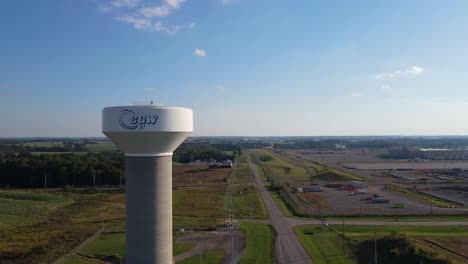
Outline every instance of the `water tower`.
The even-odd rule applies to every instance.
[[[102,118],[102,132],[125,153],[126,187],[126,263],[135,264],[144,264],[149,263],[168,264],[173,263],[172,248],[172,157],[173,151],[193,132],[193,114],[191,109],[175,107],[167,107],[150,104],[148,105],[107,107],[103,109]]]

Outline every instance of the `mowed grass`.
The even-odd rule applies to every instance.
[[[427,215],[429,216],[408,216],[399,216],[398,218],[400,222],[468,222],[468,216],[447,216],[441,215],[433,216]],[[355,216],[349,216],[344,220],[347,222],[359,221],[376,222],[395,222],[395,216],[361,216],[363,217]],[[342,221],[343,217],[330,217],[326,220],[333,221]]]
[[[91,264],[96,263],[81,258],[77,256],[68,256],[70,257],[66,257],[59,263],[64,264]]]
[[[468,237],[468,226],[359,226],[345,225],[345,232],[346,236],[353,237],[362,237],[373,236],[375,232],[379,236],[389,235],[394,233],[399,234],[405,234],[411,236],[434,237]],[[337,227],[338,231],[341,231],[341,227]]]
[[[126,253],[125,251],[126,241],[126,235],[122,232],[117,233],[104,233],[100,235],[97,239],[91,242],[82,249],[80,253],[88,255],[97,255],[114,256],[125,257]],[[175,243],[176,237],[173,237],[173,255],[175,256],[191,249],[196,246],[193,244],[179,244]]]
[[[326,169],[326,166],[324,166],[318,163],[313,162],[308,160],[305,160],[300,163],[305,166],[314,169],[318,174]]]
[[[356,180],[357,181],[361,181],[365,180],[363,177],[350,173],[336,169],[332,168],[326,168],[321,172],[317,174],[312,177],[313,180],[324,181],[352,181]]]
[[[199,263],[208,264],[219,264],[223,258],[224,256],[224,250],[220,249],[211,249],[209,250],[203,251],[201,254],[197,255],[191,257],[177,262],[179,264],[201,264]]]
[[[289,163],[281,159],[277,156],[270,152],[269,152],[263,150],[256,152],[257,158],[261,163],[263,163],[271,176],[276,176],[280,177],[281,182],[304,180],[309,180],[309,177],[306,177],[307,173],[306,169]]]
[[[322,227],[318,225],[309,225],[305,226],[298,226],[293,229],[315,263],[357,263],[353,256],[354,256],[355,245],[361,241],[373,239],[374,234],[379,238],[403,234],[419,241],[436,241],[437,239],[444,238],[451,240],[456,239],[463,239],[467,237],[468,227],[454,226],[366,226],[359,226],[345,225],[344,231],[346,237],[351,238],[351,241],[345,241],[345,256],[343,253],[343,241],[340,235],[342,232],[342,225],[329,226],[337,232],[334,232],[325,226],[322,233]],[[432,249],[443,255],[447,253],[444,250],[440,249]]]
[[[342,240],[339,235],[325,228],[323,233],[320,226],[300,226],[293,229],[300,241],[315,264],[352,264],[357,263],[353,256],[349,254],[350,250],[345,244],[345,249],[348,253],[347,255],[343,254]]]
[[[412,190],[403,188],[393,185],[390,188],[390,190],[402,193],[406,195],[407,195],[418,198],[418,199],[432,202],[435,206],[442,207],[463,207],[463,205],[458,203],[443,199],[427,194],[419,192],[415,190]]]
[[[114,255],[116,256],[125,257],[125,242],[126,240],[125,233],[103,233],[95,240],[86,245],[80,252],[81,253],[92,255],[103,255],[110,256]]]
[[[53,216],[55,211],[74,202],[74,200],[60,195],[56,195],[40,191],[0,191],[0,225],[3,231],[10,230],[25,226],[35,225],[45,221],[50,217]]]
[[[246,243],[247,251],[246,255],[241,258],[239,262],[240,264],[257,263],[265,264],[269,263],[273,263],[273,249],[274,233],[273,229],[270,225],[259,223],[252,223],[243,222],[241,225],[241,230],[245,232],[247,241]]]

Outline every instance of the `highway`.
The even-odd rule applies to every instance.
[[[271,217],[272,224],[276,231],[276,241],[275,246],[276,262],[279,263],[311,264],[313,263],[292,229],[291,220],[296,220],[287,217],[283,215],[270,195],[263,182],[256,168],[252,162],[250,155],[249,158],[249,164],[253,172],[257,186]]]

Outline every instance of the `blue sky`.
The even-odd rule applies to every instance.
[[[191,107],[194,111],[195,136],[244,135],[248,136],[333,135],[468,135],[468,28],[468,1],[361,1],[165,0],[43,0],[39,1],[6,0],[0,6],[0,137],[27,136],[99,136],[102,107],[154,100],[166,105]]]

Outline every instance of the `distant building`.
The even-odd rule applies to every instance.
[[[222,167],[231,168],[232,168],[233,163],[232,162],[230,159],[226,159],[228,160],[223,161],[221,165]]]
[[[421,159],[442,160],[463,160],[468,159],[468,149],[464,149],[456,148],[458,149],[440,148],[397,148],[388,150],[388,156],[393,158],[414,159]]]

